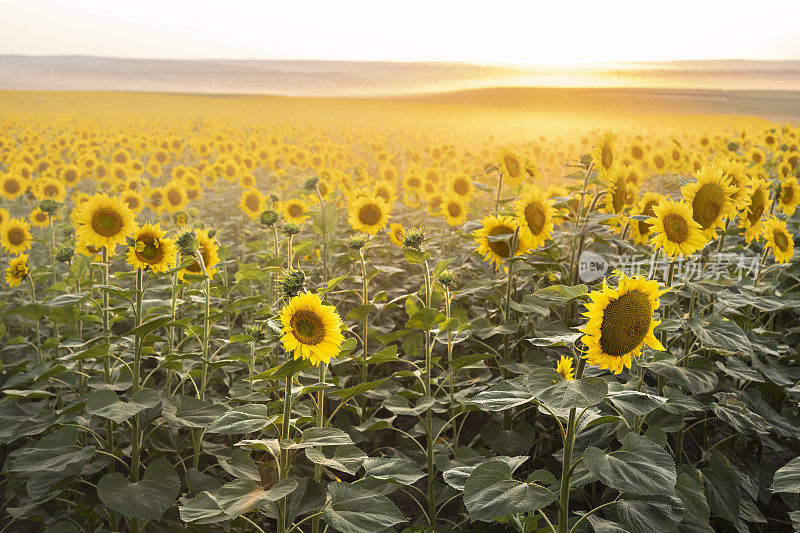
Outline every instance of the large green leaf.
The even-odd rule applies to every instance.
[[[349,435],[340,429],[328,427],[312,427],[303,431],[301,439],[297,442],[292,443],[284,447],[291,449],[300,449],[319,446],[335,446],[353,444]]]
[[[616,510],[619,522],[623,524],[630,533],[663,533],[672,532],[684,516],[684,510],[683,506],[678,498],[666,496],[652,497],[645,500],[620,500],[616,505]]]
[[[800,456],[792,460],[780,469],[776,471],[771,488],[771,492],[800,493]]]
[[[724,518],[734,524],[738,521],[740,501],[739,476],[726,457],[718,452],[713,452],[708,466],[700,470],[707,501],[712,514]]]
[[[474,469],[466,481],[463,493],[463,499],[471,520],[488,520],[516,513],[528,513],[547,506],[555,500],[555,495],[544,487],[536,483],[527,483],[513,479],[511,466],[506,462],[495,460],[490,460],[480,465]]]
[[[198,524],[208,524],[228,520],[231,518],[221,510],[214,496],[207,491],[202,491],[192,498],[181,498],[179,508],[179,513],[182,521],[189,523],[192,522]]]
[[[609,386],[608,399],[622,414],[641,416],[648,414],[666,403],[667,398],[638,391],[623,388],[621,385],[615,383]]]
[[[367,457],[367,455],[357,447],[353,445],[342,445],[335,448],[331,454],[328,450],[320,448],[306,448],[305,453],[306,457],[315,464],[319,464],[340,471],[354,475],[362,465]]]
[[[126,402],[120,399],[114,391],[110,390],[100,390],[93,393],[86,401],[85,408],[88,414],[110,419],[119,424],[131,417],[146,409],[156,407],[161,400],[160,396],[155,390],[148,388],[143,388],[136,392],[130,401]]]
[[[219,416],[225,412],[225,407],[207,400],[200,400],[199,398],[183,395],[178,395],[164,400],[162,406],[162,415],[172,427],[186,427],[205,428],[214,422]]]
[[[622,440],[623,446],[617,451],[606,453],[595,447],[590,447],[583,453],[584,464],[594,475],[611,488],[638,496],[673,495],[677,477],[675,468],[671,455],[648,438],[629,432]]]
[[[344,482],[335,482],[329,484],[327,488],[330,498],[330,504],[323,510],[323,517],[330,527],[343,533],[356,533],[381,532],[406,520],[394,504],[385,496],[359,486]]]
[[[270,416],[266,405],[262,404],[247,404],[235,408],[223,414],[213,422],[206,430],[207,433],[238,434],[242,434],[249,433],[261,430],[273,423],[277,418],[277,416]]]
[[[407,459],[397,458],[387,458],[375,457],[373,458],[367,458],[364,462],[365,476],[372,477],[377,479],[393,481],[400,484],[407,485],[413,484],[420,479],[427,475]]]
[[[100,479],[97,486],[98,497],[105,505],[127,517],[146,519],[159,520],[165,511],[173,505],[180,489],[180,481],[177,473],[171,463],[163,458],[157,458],[145,470],[143,478],[137,483],[131,483],[128,479],[118,472],[107,474]]]
[[[560,379],[554,384],[542,390],[537,394],[537,398],[545,405],[551,408],[558,409],[584,408],[593,406],[603,401],[607,395],[608,389],[606,381],[597,377],[585,377],[578,380],[572,380]]]
[[[281,480],[267,490],[253,480],[245,479],[239,479],[223,485],[216,493],[215,498],[219,507],[227,515],[232,518],[248,512],[265,504],[277,501],[293,492],[298,482],[294,479]]]
[[[74,445],[66,445],[51,447],[33,447],[23,448],[14,452],[9,458],[8,471],[14,473],[25,473],[44,472],[57,473],[62,472],[68,468],[81,465],[93,455],[95,450],[94,446],[79,447]]]
[[[698,317],[688,318],[688,324],[703,348],[721,353],[753,355],[753,350],[750,342],[745,333],[732,321],[723,318],[715,314],[705,319]]]
[[[499,411],[526,404],[534,399],[530,391],[519,378],[510,380],[505,380],[492,387],[485,391],[479,393],[470,399],[469,403],[476,406],[484,411]]]

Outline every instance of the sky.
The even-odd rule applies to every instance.
[[[0,54],[47,55],[94,55],[138,58],[191,59],[305,59],[403,61],[453,61],[483,64],[538,65],[713,59],[800,59],[800,0],[745,1],[741,0],[602,1],[536,0],[519,1],[381,0],[256,0],[0,0]]]

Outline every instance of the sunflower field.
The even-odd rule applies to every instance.
[[[800,128],[746,117],[671,119],[491,127],[492,118],[476,113],[456,122],[450,109],[439,126],[429,125],[432,107],[374,107],[360,117],[347,105],[314,123],[315,110],[255,112],[231,99],[137,96],[131,107],[150,97],[152,113],[119,112],[125,95],[97,93],[81,104],[3,112],[0,125],[0,418],[0,531],[90,532],[141,531],[327,532],[442,531],[605,533],[800,531],[800,264],[793,245],[800,230]]]

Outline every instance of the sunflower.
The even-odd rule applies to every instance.
[[[672,257],[676,255],[689,256],[704,246],[707,241],[703,234],[701,225],[693,219],[691,205],[685,202],[678,202],[665,200],[658,205],[653,206],[654,216],[646,221],[651,225],[651,230],[654,235],[650,238],[650,242],[657,248],[661,248],[667,256]]]
[[[11,287],[15,287],[19,286],[23,279],[27,277],[29,273],[29,268],[27,264],[28,256],[29,255],[23,254],[10,261],[9,265],[6,269],[6,283]]]
[[[696,176],[696,181],[685,185],[680,188],[684,201],[692,205],[692,217],[702,228],[704,236],[709,240],[717,237],[717,229],[723,227],[723,217],[729,217],[736,214],[736,208],[732,199],[736,192],[736,188],[730,185],[729,178],[724,177],[722,169],[712,166],[705,166]]]
[[[574,380],[575,376],[573,368],[573,358],[562,355],[559,360],[556,367],[556,371],[566,380]]]
[[[29,216],[29,220],[34,227],[46,227],[49,225],[49,221],[48,212],[42,211],[39,207],[35,207],[31,212]],[[53,219],[57,218],[57,213],[54,213]]]
[[[453,226],[460,226],[466,221],[467,210],[463,200],[455,195],[450,195],[443,199],[441,206],[442,213],[448,225]]]
[[[517,219],[510,216],[494,216],[490,215],[483,218],[481,222],[483,227],[473,233],[478,253],[484,255],[484,260],[488,260],[498,267],[511,256],[511,244],[512,236],[519,227]],[[515,256],[521,255],[527,252],[529,248],[528,237],[519,232]]]
[[[188,198],[186,190],[183,184],[178,181],[171,181],[164,186],[163,197],[166,210],[171,213],[183,210],[186,206],[188,202]]]
[[[509,183],[514,184],[520,183],[525,178],[525,163],[522,157],[507,149],[501,151],[499,158],[500,163],[499,167],[504,177]]]
[[[198,245],[198,250],[203,260],[206,270],[207,275],[210,279],[217,272],[215,265],[219,263],[218,246],[214,238],[210,237],[206,230],[196,230],[196,237]],[[179,277],[183,280],[185,274],[202,275],[202,267],[196,260],[190,264],[179,272]]]
[[[630,172],[624,167],[615,167],[605,172],[604,176],[607,184],[607,190],[604,202],[604,211],[609,214],[617,215],[621,215],[628,204],[628,200],[631,194],[629,185],[627,179]],[[623,219],[618,216],[609,219],[609,224],[618,225]]]
[[[403,227],[400,223],[391,223],[389,229],[388,233],[391,242],[400,248],[404,247],[403,241],[404,237],[405,231]]]
[[[375,196],[381,198],[386,202],[387,206],[393,206],[395,203],[397,195],[397,191],[394,183],[384,182],[376,185],[372,191]]]
[[[177,249],[175,242],[172,238],[165,237],[165,232],[161,230],[160,225],[147,223],[135,232],[132,238],[134,244],[128,248],[127,257],[128,263],[136,269],[144,270],[149,269],[155,273],[165,272],[174,266]]]
[[[164,208],[164,199],[163,188],[158,187],[148,189],[146,196],[147,205],[154,213],[158,214],[162,212]]]
[[[775,257],[775,261],[781,263],[785,263],[791,260],[794,254],[794,248],[793,237],[786,228],[786,222],[771,216],[764,223],[762,229],[763,235],[766,240],[766,247],[772,250]]]
[[[649,164],[653,167],[656,172],[660,174],[665,172],[667,168],[668,163],[667,158],[663,153],[659,151],[654,151],[650,157]]]
[[[4,208],[0,208],[0,226],[11,218],[10,212],[6,209]]]
[[[749,151],[747,155],[747,159],[752,163],[756,165],[760,165],[766,163],[766,156],[763,150],[757,147],[752,147]]]
[[[643,215],[654,218],[655,214],[653,208],[661,203],[662,199],[661,195],[653,192],[647,192],[640,201],[634,214]],[[650,236],[652,225],[644,220],[639,221],[633,220],[630,225],[634,241],[639,244],[645,244]]]
[[[555,212],[553,200],[547,198],[543,190],[536,185],[528,185],[514,204],[514,210],[520,230],[520,236],[526,240],[530,249],[538,248],[548,239],[553,229],[554,224],[553,219]]]
[[[7,173],[0,175],[0,195],[9,200],[13,200],[27,192],[29,185],[27,181],[20,177],[8,171]]]
[[[357,231],[373,235],[383,230],[388,222],[389,218],[389,207],[383,199],[377,196],[371,197],[368,196],[355,199],[348,208],[349,214],[348,220],[351,226]]]
[[[134,213],[140,213],[144,209],[145,205],[145,200],[143,196],[138,191],[134,190],[127,190],[120,195],[120,200],[126,204]]]
[[[308,217],[307,213],[308,207],[306,203],[302,199],[294,198],[280,203],[279,206],[279,211],[287,222],[299,224],[303,223]]]
[[[616,160],[614,142],[614,136],[610,131],[602,135],[598,141],[593,147],[591,155],[592,161],[599,175],[602,177],[618,164]]]
[[[80,167],[74,164],[70,164],[63,167],[60,174],[62,180],[69,186],[73,186],[79,182],[83,176]]]
[[[118,244],[124,244],[127,237],[137,229],[137,224],[135,220],[135,213],[123,202],[115,197],[110,197],[105,194],[95,194],[90,200],[81,205],[75,217],[77,237],[85,243],[99,248],[104,247],[110,250],[114,249]]]
[[[760,178],[751,181],[750,186],[747,191],[748,195],[748,203],[742,211],[740,217],[739,227],[745,229],[745,241],[749,243],[760,236],[763,224],[763,216],[767,208],[769,200],[769,186],[768,182]]]
[[[18,255],[32,246],[32,237],[30,233],[30,222],[17,218],[10,218],[0,226],[0,246],[8,253],[14,255]]]
[[[266,203],[266,199],[258,190],[251,188],[243,191],[240,200],[239,207],[249,218],[254,220],[257,219],[264,210]]]
[[[585,305],[587,310],[583,315],[589,319],[582,329],[584,334],[581,339],[588,349],[582,356],[591,364],[618,374],[625,368],[631,368],[631,356],[638,357],[645,343],[652,348],[663,352],[664,348],[654,335],[654,327],[661,322],[653,319],[653,314],[660,305],[659,297],[670,289],[660,290],[657,281],[645,279],[641,276],[630,278],[621,273],[617,289],[610,288],[604,278],[602,290],[589,293],[591,301]]]
[[[301,358],[309,360],[316,366],[321,362],[328,364],[332,357],[338,356],[344,337],[341,332],[342,324],[339,314],[333,306],[323,304],[319,296],[314,293],[305,292],[293,297],[280,313],[281,327],[281,341],[286,352],[293,352],[295,359]]]
[[[98,248],[88,244],[87,244],[79,239],[76,242],[75,250],[83,255],[89,257],[91,261],[95,261],[98,255],[102,253],[102,248]],[[114,257],[116,251],[112,250],[108,250],[107,253],[109,258]]]
[[[474,186],[468,174],[459,174],[451,177],[448,181],[448,192],[466,199],[470,199],[474,193]]]
[[[778,203],[782,211],[789,216],[793,215],[797,207],[800,203],[800,185],[798,185],[798,179],[794,177],[787,179],[781,184],[781,190]]]

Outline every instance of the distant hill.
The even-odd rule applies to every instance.
[[[34,56],[0,55],[0,89],[29,90],[91,90],[153,92],[257,94],[330,97],[349,96],[367,97],[417,93],[443,92],[494,87],[648,87],[689,89],[800,90],[800,61],[690,61],[595,65],[587,67],[512,67],[475,65],[463,63],[417,63],[321,61],[201,60],[168,60],[132,59],[88,56]]]

